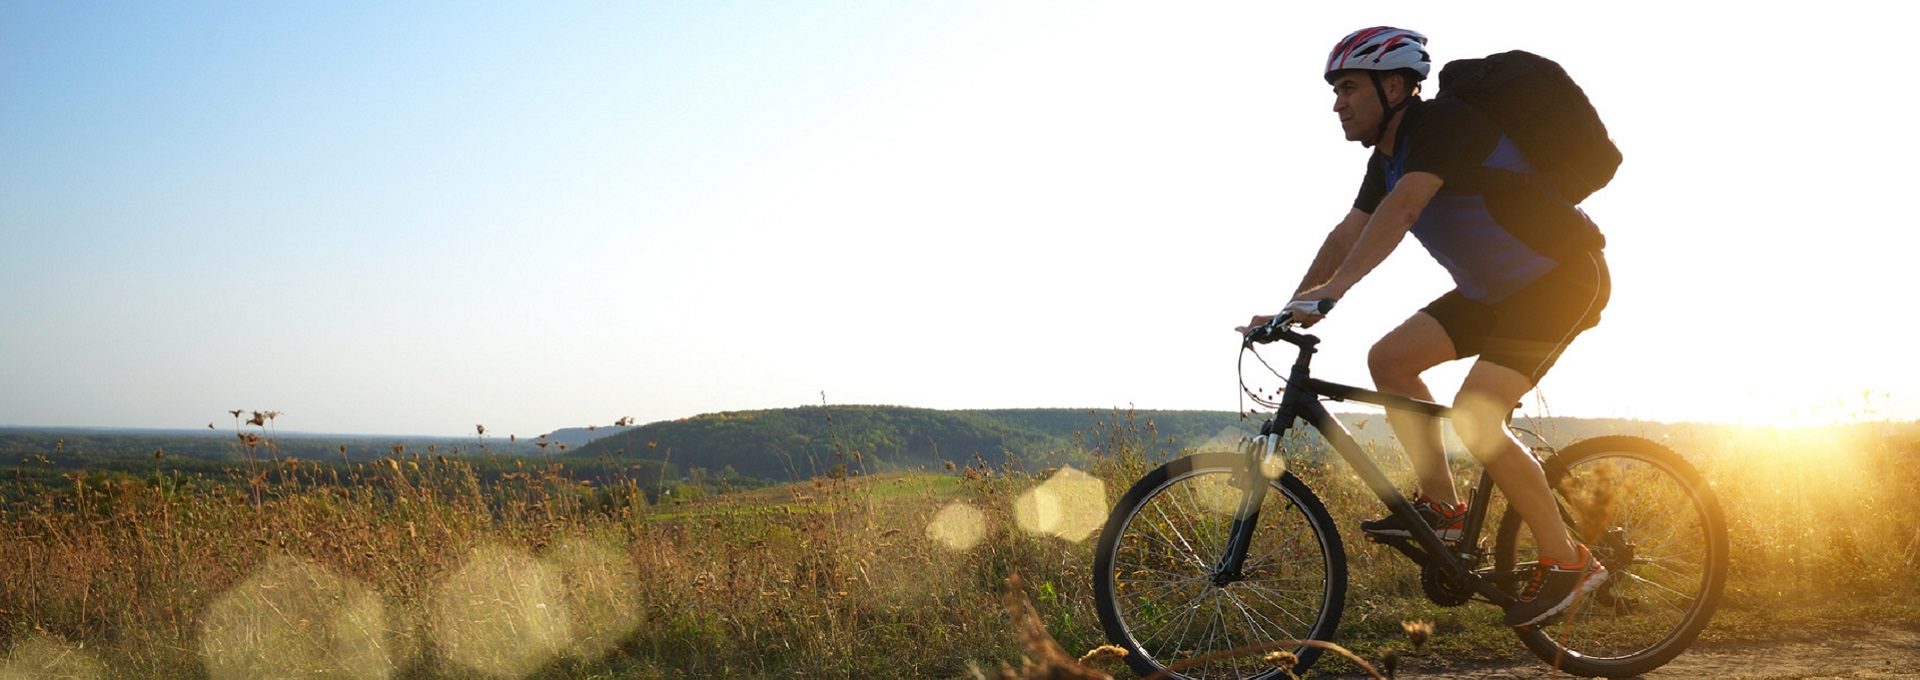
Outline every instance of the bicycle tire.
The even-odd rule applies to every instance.
[[[1725,585],[1728,560],[1727,525],[1713,489],[1689,462],[1663,445],[1640,437],[1610,436],[1576,442],[1543,462],[1544,471],[1578,541],[1586,544],[1610,572],[1608,581],[1561,619],[1545,626],[1514,629],[1532,653],[1564,672],[1582,676],[1632,676],[1650,672],[1683,653],[1709,623]],[[1504,573],[1533,560],[1531,542],[1517,513],[1509,507],[1500,521],[1495,544],[1495,571]]]
[[[1322,503],[1301,480],[1289,473],[1271,481],[1244,569],[1247,579],[1219,586],[1208,579],[1224,545],[1233,510],[1244,493],[1231,479],[1245,464],[1242,453],[1202,453],[1174,460],[1142,476],[1119,500],[1102,530],[1094,558],[1095,607],[1109,641],[1127,650],[1126,662],[1141,676],[1178,668],[1169,678],[1277,678],[1284,671],[1263,661],[1264,651],[1182,666],[1203,657],[1281,639],[1330,640],[1339,622],[1346,590],[1346,559],[1336,525]],[[1298,659],[1291,672],[1305,673],[1322,649],[1303,645],[1291,650]]]

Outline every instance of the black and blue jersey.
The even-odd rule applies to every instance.
[[[1583,211],[1555,195],[1539,189],[1515,187],[1483,192],[1467,192],[1460,189],[1485,168],[1526,174],[1533,170],[1516,145],[1480,112],[1464,102],[1447,98],[1416,102],[1407,109],[1396,136],[1395,153],[1390,157],[1375,151],[1353,207],[1370,214],[1407,172],[1429,172],[1445,182],[1414,224],[1410,232],[1451,275],[1462,295],[1483,303],[1500,302],[1544,276],[1565,259],[1601,249],[1605,240]]]

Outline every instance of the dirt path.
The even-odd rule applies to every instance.
[[[1742,678],[1775,680],[1813,678],[1920,678],[1920,620],[1907,627],[1879,627],[1864,633],[1818,640],[1786,642],[1768,645],[1744,644],[1700,644],[1657,671],[1640,677],[1651,679],[1684,678]],[[1415,659],[1402,665],[1398,678],[1497,679],[1545,678],[1553,674],[1550,669],[1538,661],[1441,667],[1427,659]]]

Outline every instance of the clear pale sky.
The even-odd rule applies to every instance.
[[[1326,231],[1349,208],[1369,151],[1342,139],[1319,68],[1331,43],[1355,28],[1388,23],[1426,32],[1440,62],[1521,47],[1559,60],[1589,92],[1627,158],[1615,182],[1584,205],[1609,235],[1616,290],[1602,326],[1578,342],[1542,387],[1555,415],[1772,423],[1920,417],[1920,370],[1913,362],[1916,218],[1902,207],[1919,147],[1912,132],[1915,10],[1901,3],[1736,4],[1178,3],[1151,2],[87,3],[0,2],[0,425],[203,428],[235,408],[280,410],[282,431],[411,434],[532,434],[630,416],[644,422],[735,409],[875,402],[941,408],[1051,407],[1237,409],[1234,326],[1282,305]],[[1322,325],[1321,376],[1363,383],[1366,345],[1450,284],[1411,239]],[[1430,374],[1449,397],[1465,367]]]

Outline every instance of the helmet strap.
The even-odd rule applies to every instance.
[[[1363,143],[1363,147],[1374,147],[1384,140],[1387,131],[1395,115],[1412,103],[1413,97],[1410,93],[1399,105],[1391,105],[1383,86],[1381,71],[1369,70],[1369,75],[1382,106],[1382,118],[1377,130],[1371,141]]]

